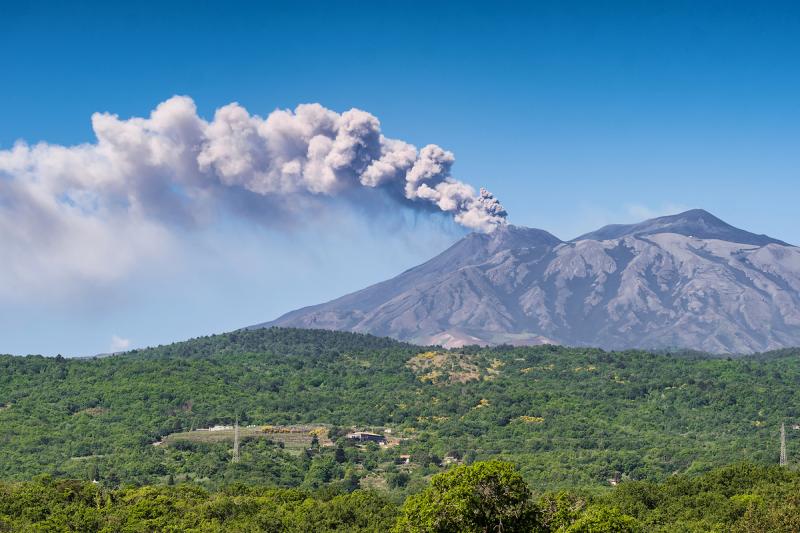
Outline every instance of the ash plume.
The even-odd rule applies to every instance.
[[[73,146],[18,141],[12,148],[0,151],[0,237],[5,253],[0,278],[36,282],[37,276],[113,280],[132,265],[169,247],[174,227],[193,228],[210,224],[221,213],[256,217],[272,225],[292,225],[331,203],[350,204],[370,213],[380,213],[388,203],[404,208],[443,212],[466,228],[486,233],[505,223],[506,213],[499,201],[484,189],[477,190],[450,175],[455,155],[433,144],[418,148],[404,141],[383,136],[378,118],[357,108],[339,114],[318,104],[302,104],[291,110],[276,110],[265,117],[251,114],[237,102],[218,108],[210,122],[198,116],[193,99],[177,95],[159,104],[148,117],[123,119],[111,113],[94,113],[91,119],[97,141]]]
[[[471,186],[451,177],[454,154],[432,144],[419,149],[408,143],[383,136],[377,117],[356,108],[340,114],[316,104],[301,104],[294,110],[276,110],[263,119],[235,103],[219,108],[209,123],[198,116],[193,100],[178,95],[160,104],[148,118],[121,119],[109,113],[94,113],[91,121],[98,142],[69,147],[41,143],[32,146],[20,141],[10,150],[0,151],[0,170],[7,194],[10,187],[45,187],[56,199],[93,211],[120,205],[168,218],[190,208],[185,199],[197,199],[220,187],[240,188],[252,193],[290,201],[293,196],[319,196],[336,197],[356,187],[385,190],[406,207],[434,207],[453,216],[457,223],[471,229],[485,232],[504,222],[506,213],[488,192],[477,193]]]

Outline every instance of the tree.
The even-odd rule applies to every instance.
[[[388,486],[393,489],[402,488],[406,486],[410,480],[410,475],[406,472],[397,472],[399,473],[390,474],[387,478]]]
[[[513,533],[542,530],[538,510],[531,500],[530,489],[511,463],[496,461],[487,461],[466,465],[461,465],[433,477],[428,488],[421,493],[409,497],[404,504],[401,515],[395,527],[396,532],[484,533],[493,532]]]
[[[342,445],[341,444],[337,444],[334,455],[335,461],[338,463],[343,463],[347,461],[347,459],[345,451]]]
[[[305,475],[304,484],[311,488],[318,488],[331,481],[341,469],[331,456],[316,456],[312,461]]]
[[[538,505],[542,513],[542,522],[547,530],[552,531],[562,531],[574,522],[580,517],[586,506],[586,501],[577,495],[566,491],[560,491],[562,492],[546,494],[539,499]],[[616,488],[618,493],[620,488]]]
[[[567,533],[634,533],[642,531],[640,524],[636,519],[628,515],[625,515],[617,509],[604,506],[594,506],[589,508],[581,517],[566,529]]]

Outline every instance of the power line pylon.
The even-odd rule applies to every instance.
[[[235,422],[234,433],[234,442],[233,455],[232,462],[238,463],[240,459],[239,444],[239,432],[238,415]]]
[[[780,463],[779,461],[780,466],[786,466],[788,463],[787,459],[786,444],[785,423],[782,423],[781,428],[780,456]]]

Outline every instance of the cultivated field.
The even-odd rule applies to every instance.
[[[311,445],[314,436],[316,435],[321,446],[331,446],[332,442],[328,435],[328,428],[323,426],[248,426],[239,428],[239,436],[240,440],[256,438],[264,438],[283,443],[287,450],[299,450],[307,448]],[[221,442],[233,442],[235,430],[232,426],[218,426],[211,428],[206,428],[170,434],[154,445],[161,446],[169,446],[181,441],[212,443]]]

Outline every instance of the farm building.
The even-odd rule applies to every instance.
[[[348,439],[360,442],[375,442],[381,444],[386,444],[386,438],[382,435],[372,433],[364,432],[354,432],[346,435]]]

